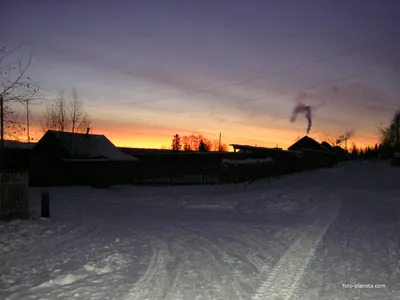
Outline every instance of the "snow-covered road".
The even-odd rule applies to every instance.
[[[0,299],[94,299],[139,300],[254,299],[400,299],[400,223],[400,170],[381,163],[350,162],[333,168],[289,175],[280,179],[262,180],[247,186],[242,185],[181,187],[119,187],[105,190],[84,188],[50,188],[52,215],[50,220],[15,221],[10,223],[0,223]],[[31,189],[32,206],[38,211],[41,189]]]

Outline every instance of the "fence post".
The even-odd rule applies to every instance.
[[[30,217],[30,213],[29,192],[29,174],[30,173],[26,172],[22,174],[22,180],[25,181],[24,189],[25,193],[23,195],[23,201],[24,205],[23,212],[23,217],[28,218]]]
[[[41,194],[41,217],[44,218],[50,218],[50,200],[49,193],[47,190],[43,190]]]
[[[5,208],[5,202],[4,191],[3,178],[3,174],[0,169],[0,218],[3,213],[4,213],[3,211]]]

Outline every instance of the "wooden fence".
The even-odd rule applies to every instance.
[[[0,219],[7,219],[15,217],[28,217],[29,215],[28,183],[28,172],[21,172],[15,171],[13,172],[4,172],[0,173]]]
[[[205,175],[197,174],[192,175],[174,176],[163,176],[150,178],[146,178],[141,181],[142,184],[161,184],[182,185],[203,184],[220,184],[220,174],[215,174],[211,175],[209,174]]]

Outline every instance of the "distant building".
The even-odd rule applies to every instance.
[[[305,136],[299,140],[289,147],[288,150],[295,151],[301,151],[303,155],[303,162],[306,168],[325,167],[331,167],[336,161],[336,155],[332,151],[325,147],[315,140],[307,136]]]
[[[321,144],[321,146],[322,146],[326,149],[332,152],[333,152],[334,148],[334,147],[327,142],[325,141],[324,140]]]
[[[33,149],[36,143],[29,143],[17,141],[11,140],[5,140],[4,143],[4,147],[10,149]]]
[[[230,144],[231,147],[233,147],[235,153],[243,155],[247,158],[251,158],[264,159],[268,158],[272,159],[274,166],[276,169],[277,174],[289,173],[297,171],[301,169],[300,160],[301,162],[301,153],[294,151],[283,150],[277,147],[273,148],[261,147],[245,145],[235,144]]]
[[[35,146],[33,150],[34,160],[31,172],[31,185],[82,185],[105,186],[116,184],[121,184],[132,183],[138,171],[139,165],[138,166],[139,159],[124,153],[120,150],[109,140],[103,135],[73,133],[53,131],[47,131]]]
[[[140,161],[135,157],[124,153],[120,150],[109,140],[103,135],[74,133],[54,131],[49,130],[37,143],[34,148],[35,154],[43,158],[51,159],[72,160],[93,160],[116,161]]]
[[[307,136],[305,136],[299,140],[289,147],[288,150],[295,151],[311,150],[325,152],[330,153],[328,149],[321,145],[320,143],[313,139]]]
[[[339,160],[341,161],[345,160],[349,160],[350,158],[349,152],[348,151],[344,149],[339,146],[335,146],[334,148],[333,146],[333,152],[337,155]]]
[[[255,153],[270,153],[271,151],[278,150],[282,150],[282,148],[274,147],[276,148],[260,147],[247,145],[233,144],[228,145],[232,147],[233,147],[235,153],[236,152],[248,154]]]

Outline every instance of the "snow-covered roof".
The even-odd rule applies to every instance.
[[[82,158],[107,158],[113,161],[139,161],[139,159],[130,155],[124,153],[120,150],[109,140],[103,135],[89,134],[84,134],[64,132],[53,131],[49,131],[45,134],[51,134],[59,141],[61,146],[73,157]]]

